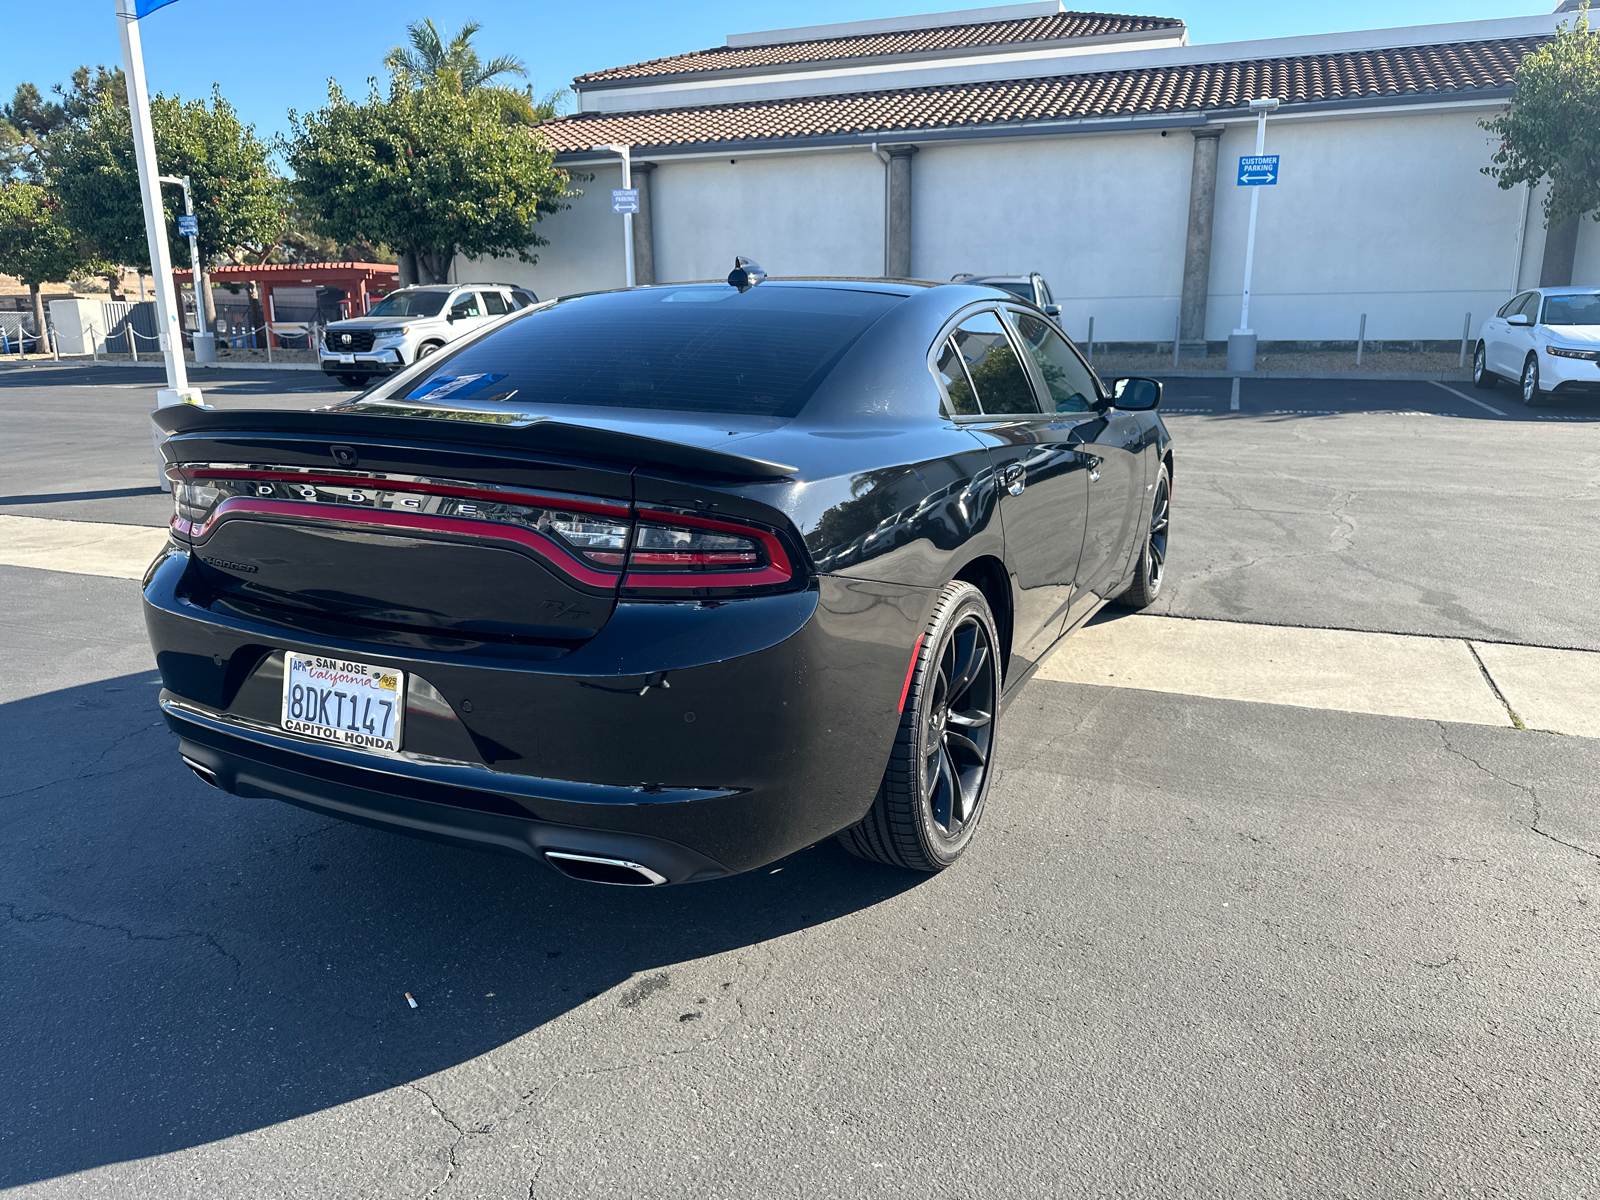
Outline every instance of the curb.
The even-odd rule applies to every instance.
[[[1471,382],[1471,373],[1458,371],[1450,372],[1279,371],[1275,370],[1258,370],[1238,372],[1201,370],[1162,369],[1145,371],[1142,376],[1155,379],[1237,379],[1363,381],[1445,382]]]
[[[139,369],[164,369],[164,362],[158,359],[148,362],[136,362],[121,360],[44,360],[37,361],[0,363],[0,369],[18,370],[27,369],[53,369],[91,367],[113,367]],[[221,362],[206,364],[198,364],[185,360],[188,371],[231,370],[291,371],[321,371],[320,364],[304,363],[281,363]]]

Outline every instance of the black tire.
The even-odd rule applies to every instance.
[[[1537,407],[1544,403],[1547,395],[1540,387],[1537,354],[1529,354],[1525,362],[1519,384],[1520,397],[1524,406]]]
[[[429,342],[422,345],[419,349],[417,355],[418,359],[428,357],[442,349],[443,344],[438,342]]]
[[[342,374],[336,377],[340,383],[346,387],[351,388],[364,388],[368,383],[368,377],[363,375],[355,374]]]
[[[997,627],[987,601],[977,587],[958,581],[945,586],[921,641],[889,763],[870,811],[860,822],[837,835],[846,849],[861,858],[931,874],[952,865],[966,849],[981,819],[993,773],[1000,689]]]
[[[1171,492],[1170,473],[1164,461],[1160,467],[1154,489],[1150,521],[1141,547],[1133,582],[1115,601],[1120,606],[1137,609],[1147,607],[1158,598],[1165,578],[1165,562],[1167,557],[1170,521]]]
[[[1486,348],[1484,343],[1480,341],[1475,350],[1473,362],[1473,382],[1475,387],[1485,390],[1493,390],[1499,382],[1499,377],[1487,369],[1486,362]]]

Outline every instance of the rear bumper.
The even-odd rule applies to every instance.
[[[640,862],[673,883],[700,882],[732,873],[727,866],[670,840],[626,831],[568,825],[532,817],[524,807],[542,792],[560,792],[561,785],[552,781],[501,780],[502,788],[485,772],[473,772],[479,779],[450,778],[462,768],[387,765],[380,771],[332,748],[314,747],[314,754],[291,738],[240,729],[163,691],[161,706],[168,726],[179,735],[181,757],[204,767],[219,790],[243,797],[278,799],[316,812],[384,830],[488,852],[539,859],[549,850]]]
[[[599,634],[569,653],[540,658],[443,638],[348,640],[209,611],[184,593],[189,554],[175,550],[153,568],[144,587],[146,621],[165,685],[162,710],[188,756],[211,771],[224,791],[271,797],[387,829],[534,857],[549,848],[635,859],[677,883],[753,869],[837,832],[861,818],[873,800],[898,724],[897,702],[910,650],[936,597],[923,589],[823,577],[816,590],[718,604],[623,602]],[[330,654],[402,670],[432,710],[408,708],[401,755],[381,755],[313,742],[278,729],[283,651]]]

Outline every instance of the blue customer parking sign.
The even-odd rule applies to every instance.
[[[198,221],[195,215],[179,215],[177,221],[179,235],[185,237],[193,237],[198,235]]]
[[[1278,180],[1280,155],[1260,155],[1258,156],[1240,156],[1237,182],[1238,186],[1256,186],[1275,185]]]

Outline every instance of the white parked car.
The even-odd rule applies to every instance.
[[[1538,405],[1551,396],[1581,392],[1600,393],[1600,288],[1539,288],[1517,295],[1484,323],[1475,352],[1473,378],[1478,388],[1493,388],[1499,379],[1517,380],[1524,405]]]
[[[366,386],[377,376],[391,374],[508,313],[537,303],[537,297],[525,289],[506,284],[468,283],[451,285],[431,285],[406,288],[387,295],[365,315],[328,324],[323,331],[319,354],[324,372],[350,387]]]

